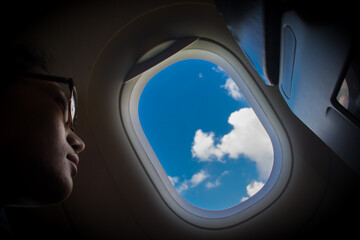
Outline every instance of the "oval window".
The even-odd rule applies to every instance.
[[[233,207],[245,201],[257,193],[264,185],[271,173],[274,161],[273,145],[268,134],[251,107],[235,83],[222,68],[208,61],[196,59],[186,59],[174,63],[159,72],[148,81],[141,94],[138,106],[138,114],[141,126],[146,137],[158,159],[176,190],[185,200],[199,208],[210,210],[221,210]]]

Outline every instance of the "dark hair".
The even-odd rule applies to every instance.
[[[18,74],[18,75],[29,72],[33,71],[40,68],[41,69],[47,71],[48,67],[46,61],[45,53],[43,48],[40,44],[28,39],[24,41],[16,41],[18,42],[13,41],[8,48],[7,53],[6,65],[8,65],[8,72],[12,74]]]
[[[1,88],[3,88],[10,85],[18,80],[20,76],[26,73],[35,72],[40,70],[40,69],[47,72],[48,70],[47,58],[45,54],[44,48],[37,42],[36,42],[28,39],[19,41],[12,41],[4,46],[5,50],[2,54],[3,63],[1,65],[3,75],[3,79],[1,79]]]

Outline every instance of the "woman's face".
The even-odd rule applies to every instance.
[[[3,103],[0,105],[6,106],[2,111],[1,124],[3,136],[1,143],[3,158],[0,163],[1,188],[7,190],[3,193],[8,205],[39,205],[55,203],[66,199],[72,191],[73,185],[73,179],[76,175],[79,161],[78,154],[83,151],[85,147],[84,142],[68,127],[68,102],[63,92],[57,83],[32,79],[26,79],[10,87],[2,99]]]

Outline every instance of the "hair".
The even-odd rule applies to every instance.
[[[19,40],[13,40],[4,45],[5,50],[2,54],[3,63],[1,65],[3,78],[1,80],[1,90],[8,86],[17,82],[21,76],[25,74],[42,70],[47,72],[48,70],[47,58],[44,49],[40,43],[34,41],[27,37]]]
[[[11,46],[12,52],[9,57],[9,61],[10,65],[9,68],[9,72],[15,75],[20,75],[25,73],[32,72],[39,68],[43,70],[47,71],[47,66],[43,51],[37,44],[37,46],[33,43],[31,44],[28,43],[24,44],[18,44]]]

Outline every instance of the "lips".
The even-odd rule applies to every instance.
[[[67,159],[74,163],[76,167],[78,166],[79,162],[79,158],[77,154],[68,154],[67,157]]]
[[[72,177],[74,178],[77,174],[77,167],[79,163],[79,158],[77,154],[68,154],[67,157],[68,160],[73,163],[74,169],[73,167]]]

